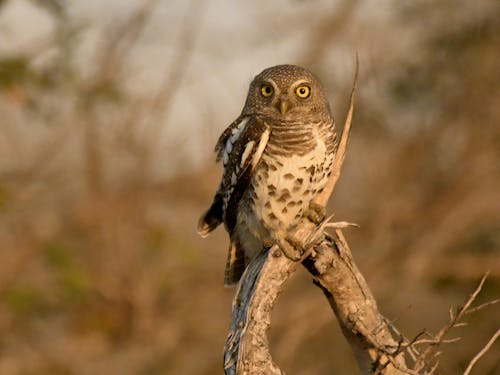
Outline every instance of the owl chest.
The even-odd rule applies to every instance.
[[[308,153],[301,155],[280,156],[264,154],[252,180],[254,194],[253,205],[253,211],[257,218],[265,227],[286,229],[295,225],[299,222],[312,199],[322,190],[326,183],[332,163],[330,161],[323,143],[319,142],[317,146]]]

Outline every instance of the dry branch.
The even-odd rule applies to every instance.
[[[472,359],[465,371],[463,375],[469,375],[473,367],[477,362],[491,347],[496,340],[500,335],[500,329],[498,329],[481,351]]]
[[[431,363],[437,364],[436,358],[437,358],[439,354],[438,350],[440,346],[446,342],[445,338],[451,329],[464,325],[461,321],[468,312],[476,311],[484,307],[493,304],[490,302],[478,306],[478,308],[472,308],[473,303],[479,294],[487,278],[489,273],[486,273],[483,277],[474,291],[468,298],[463,305],[457,308],[456,314],[451,307],[449,313],[450,317],[449,320],[439,331],[433,338],[431,341],[417,358],[413,367],[418,371],[422,371],[422,373],[427,374],[426,370],[430,367]],[[427,343],[416,341],[412,346],[415,351],[417,351],[415,345]]]
[[[315,253],[304,262],[305,265],[325,294],[336,316],[343,333],[350,345],[362,373],[367,374],[377,373],[384,374],[393,374],[410,373],[407,369],[403,354],[399,352],[401,343],[394,339],[390,326],[385,318],[379,313],[376,302],[361,272],[357,269],[346,241],[339,229],[333,238],[327,237],[324,242],[315,248]]]
[[[267,252],[263,252],[255,259],[251,263],[245,271],[243,278],[244,282],[240,282],[233,302],[230,332],[226,342],[226,346],[224,358],[224,368],[227,374],[284,374],[273,361],[268,349],[268,342],[266,333],[270,325],[272,308],[276,299],[289,275],[294,272],[298,264],[281,255],[281,251],[276,247]]]

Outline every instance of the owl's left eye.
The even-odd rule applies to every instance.
[[[309,97],[311,89],[307,86],[305,85],[301,85],[296,88],[295,92],[298,97],[304,99],[308,97]]]

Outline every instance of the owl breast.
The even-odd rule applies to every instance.
[[[331,173],[335,154],[333,146],[335,137],[332,123],[300,127],[301,135],[296,129],[287,133],[280,133],[273,128],[266,148],[263,153],[260,161],[252,175],[250,185],[240,203],[237,221],[237,228],[238,236],[245,249],[245,255],[250,259],[262,250],[263,241],[272,243],[281,238],[298,224],[307,210],[312,199],[323,190]]]
[[[264,155],[262,160],[253,178],[253,184],[255,195],[253,210],[258,219],[270,230],[287,230],[298,224],[304,213],[307,209],[311,200],[323,189],[326,184],[331,163],[328,159],[324,143],[318,142],[317,147],[303,155],[280,156]]]
[[[324,142],[319,137],[308,152],[296,153],[292,154],[271,152],[272,148],[265,152],[252,178],[249,203],[241,212],[242,224],[239,228],[241,237],[247,245],[247,251],[251,254],[261,250],[261,242],[252,241],[256,238],[272,241],[280,233],[287,231],[297,225],[308,208],[311,200],[325,187],[332,168],[334,155],[328,152]]]

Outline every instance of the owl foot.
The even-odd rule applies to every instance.
[[[321,224],[324,220],[326,216],[326,208],[323,206],[312,201],[309,203],[309,207],[305,212],[305,216],[313,223],[317,225]]]
[[[298,239],[291,235],[287,235],[284,241],[280,241],[280,247],[284,255],[289,259],[296,262],[301,260],[304,253],[304,244]]]
[[[275,243],[273,241],[269,240],[264,240],[262,244],[264,248],[264,249],[268,250],[272,248],[272,247]]]

